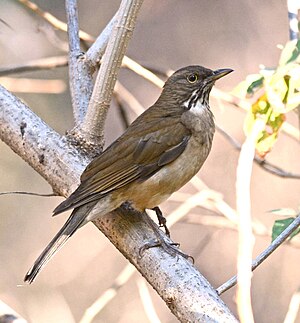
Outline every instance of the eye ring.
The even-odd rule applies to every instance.
[[[192,84],[196,82],[197,80],[198,82],[199,76],[197,73],[191,73],[193,74],[189,74],[187,77],[187,81]]]

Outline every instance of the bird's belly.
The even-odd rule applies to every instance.
[[[170,195],[178,190],[190,180],[200,169],[207,157],[210,150],[209,145],[203,144],[200,145],[192,136],[184,152],[176,160],[169,164],[164,166],[155,174],[145,181],[136,185],[136,183],[131,184],[126,191],[128,199],[136,209],[141,210],[153,208],[167,199]]]

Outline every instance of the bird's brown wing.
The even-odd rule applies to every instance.
[[[54,210],[54,214],[60,213],[72,208],[78,207],[91,201],[99,199],[103,196],[126,185],[135,181],[141,182],[155,174],[160,168],[176,159],[186,148],[190,134],[188,130],[177,120],[169,119],[164,119],[160,125],[156,123],[151,124],[137,125],[128,129],[123,135],[110,146],[98,157],[91,162],[81,176],[81,184],[71,195]]]

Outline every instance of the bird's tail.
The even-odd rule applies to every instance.
[[[24,281],[29,283],[29,284],[33,282],[41,270],[49,261],[63,246],[67,241],[84,222],[85,219],[91,208],[92,207],[86,207],[90,205],[84,205],[84,206],[74,209],[67,221],[64,225],[48,245],[37,259],[34,264],[29,270],[25,276]]]

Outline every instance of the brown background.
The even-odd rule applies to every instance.
[[[65,221],[67,214],[51,219],[51,211],[63,199],[22,196],[0,196],[0,298],[19,312],[31,322],[78,322],[86,308],[111,285],[127,262],[93,225],[85,226],[51,262],[32,286],[16,286],[22,283],[23,276],[36,257]],[[280,52],[276,45],[287,42],[288,32],[286,1],[233,0],[223,1],[170,0],[160,1],[146,0],[142,8],[138,24],[128,50],[128,55],[143,64],[164,69],[175,69],[192,64],[199,64],[212,68],[233,68],[235,72],[219,83],[218,87],[229,91],[248,74],[257,72],[260,63],[271,67],[276,66]],[[262,323],[282,323],[292,294],[299,286],[299,249],[289,246],[283,246],[255,272],[252,285],[253,307],[256,321]],[[188,223],[185,219],[172,228],[172,239],[180,242],[183,250],[195,257],[197,267],[216,288],[236,272],[237,231]],[[50,43],[38,29],[43,22],[14,1],[2,0],[0,18],[6,21],[11,29],[0,23],[0,66],[63,53]],[[283,207],[299,208],[299,181],[279,178],[267,173],[255,165],[253,171],[251,195],[253,215],[270,228],[275,218],[266,211]],[[222,193],[228,204],[235,208],[235,176],[238,154],[220,135],[216,133],[212,153],[198,176],[211,188]],[[0,142],[0,191],[21,190],[50,193],[52,188],[4,144]],[[148,322],[139,297],[136,281],[140,274],[135,274],[96,318],[94,322]],[[29,106],[55,129],[61,133],[72,127],[73,121],[68,91],[57,95],[18,94]],[[96,36],[118,8],[119,1],[91,1],[79,1],[80,23],[82,29]],[[282,134],[268,159],[288,170],[300,173],[299,158],[299,143]],[[242,128],[245,113],[240,110],[211,101],[217,123],[241,141],[245,140]],[[121,71],[120,81],[138,98],[145,108],[152,104],[159,94],[159,90],[129,71]],[[107,144],[123,131],[115,108],[112,104],[106,128]],[[48,10],[60,19],[65,20],[64,1],[53,0],[49,1],[36,1],[43,9]],[[152,289],[151,294],[160,319],[163,323],[177,321]],[[67,84],[67,68],[47,72],[29,73],[21,76],[36,78],[63,78]],[[254,257],[270,243],[270,237],[256,237]],[[235,288],[222,296],[225,301],[235,313]],[[161,205],[166,214],[179,205],[175,201]],[[194,221],[207,211],[199,208],[192,212]],[[298,125],[292,113],[288,118],[291,123]],[[182,190],[193,191],[189,185]]]

